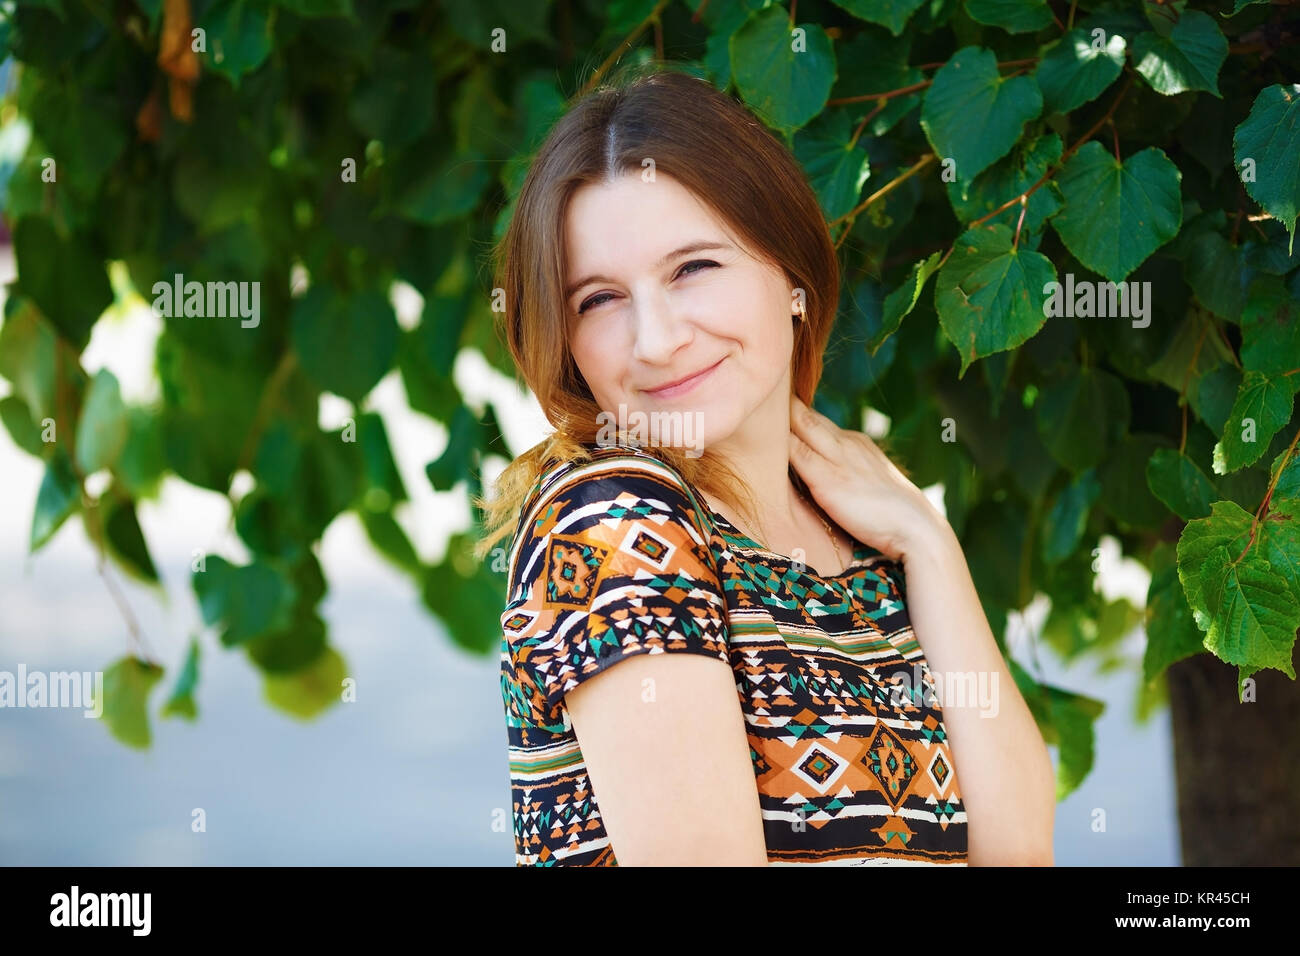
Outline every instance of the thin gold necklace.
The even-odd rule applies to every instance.
[[[818,516],[824,527],[834,550],[840,569],[840,574],[846,566],[834,535],[829,524],[818,509],[800,491],[800,496]]]
[[[840,566],[840,570],[835,573],[842,573],[847,566],[844,561],[837,542],[829,524],[818,509],[814,506],[804,494],[796,487],[796,493],[805,501],[818,517],[825,529],[829,540],[833,548]],[[749,538],[757,543],[759,540],[741,529]]]

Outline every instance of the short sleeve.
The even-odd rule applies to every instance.
[[[554,721],[565,693],[622,660],[639,654],[694,653],[730,663],[726,638],[726,606],[716,566],[695,500],[676,471],[648,456],[614,455],[576,464],[548,484],[522,515],[511,557],[509,601],[501,619],[505,640],[518,680],[541,720]]]

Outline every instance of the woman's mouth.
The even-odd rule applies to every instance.
[[[643,390],[646,394],[659,398],[671,398],[687,393],[709,377],[725,360],[725,356],[712,365],[683,379],[672,382],[654,389]]]

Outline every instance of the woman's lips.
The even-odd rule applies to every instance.
[[[657,389],[645,390],[647,394],[651,395],[657,398],[670,398],[686,393],[710,376],[717,367],[725,360],[725,356],[711,366],[681,381]]]

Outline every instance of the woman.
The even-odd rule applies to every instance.
[[[558,122],[533,162],[496,255],[509,348],[556,432],[505,469],[490,501],[482,553],[513,531],[502,643],[502,687],[508,723],[516,861],[518,865],[1051,864],[1055,797],[1050,756],[989,630],[955,534],[928,500],[864,433],[843,430],[810,408],[838,298],[839,267],[820,208],[793,156],[746,109],[702,79],[656,66],[584,97]],[[940,696],[948,677],[994,691],[977,702]]]

